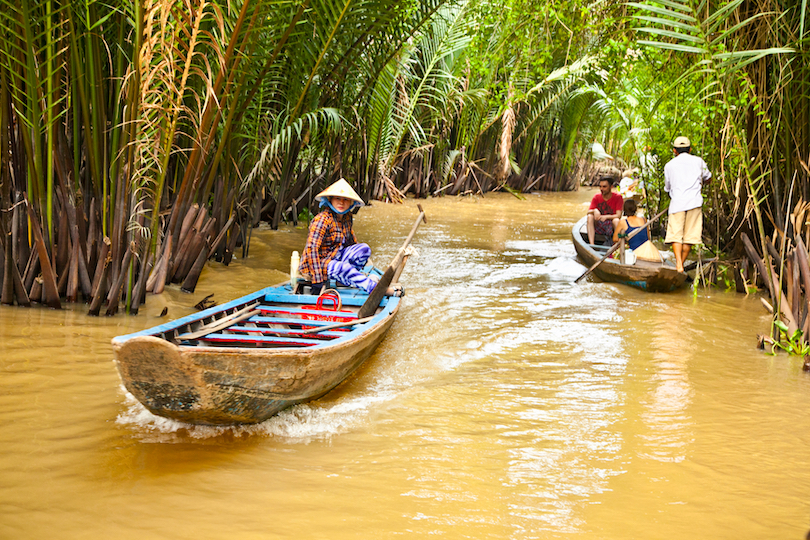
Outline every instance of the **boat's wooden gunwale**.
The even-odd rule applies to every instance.
[[[199,328],[235,313],[254,302],[260,301],[258,308],[264,313],[282,313],[287,315],[330,316],[338,316],[349,319],[357,317],[356,311],[363,303],[365,295],[344,294],[342,298],[343,309],[354,307],[351,313],[337,313],[327,310],[307,310],[299,308],[289,307],[292,300],[296,304],[315,305],[318,298],[311,295],[302,295],[280,294],[282,287],[272,286],[229,302],[142,331],[114,338],[112,345],[135,337],[149,335],[158,336],[172,343],[178,343],[182,334],[195,331]],[[376,323],[376,319],[356,326],[336,339],[342,339]],[[327,320],[298,320],[309,327],[324,326],[333,323]],[[262,317],[255,322],[265,322],[273,317]],[[207,348],[202,345],[181,345],[182,346]],[[388,297],[387,301],[399,301]],[[220,350],[224,347],[212,347]]]

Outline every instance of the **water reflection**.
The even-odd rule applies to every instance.
[[[689,411],[693,390],[689,380],[688,363],[691,356],[698,352],[695,346],[698,336],[694,330],[693,306],[673,306],[667,309],[652,310],[649,320],[652,336],[650,341],[654,373],[650,382],[655,386],[640,400],[644,410],[641,418],[647,425],[645,440],[648,450],[641,455],[650,459],[678,462],[684,460],[692,438],[691,427],[692,421]]]

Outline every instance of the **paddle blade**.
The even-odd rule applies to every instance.
[[[373,315],[383,298],[392,280],[394,274],[394,270],[390,265],[384,273],[378,283],[369,295],[367,299],[361,307],[358,313],[358,318],[364,318]]]

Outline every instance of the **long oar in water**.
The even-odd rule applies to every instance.
[[[392,261],[383,274],[380,280],[361,307],[357,315],[358,319],[362,319],[371,315],[375,312],[392,280],[397,269],[402,263],[405,256],[405,251],[413,238],[420,224],[426,221],[425,213],[421,206],[417,205],[420,213],[410,233]]]
[[[575,280],[575,284],[588,275],[611,255],[620,245],[622,240],[621,239],[614,244],[600,260],[595,263],[587,270]],[[646,225],[644,227],[640,227],[625,237],[624,240],[628,241],[643,230],[648,229]],[[647,226],[667,212],[668,208],[659,213],[648,221]]]

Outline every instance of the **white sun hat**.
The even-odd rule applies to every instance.
[[[684,136],[679,136],[674,140],[673,147],[676,148],[688,148],[691,146],[690,142],[688,138]]]
[[[314,199],[319,201],[326,197],[340,197],[353,200],[363,206],[365,203],[344,178],[342,178],[337,181],[318,194]]]

